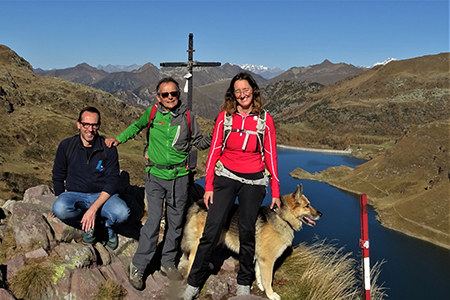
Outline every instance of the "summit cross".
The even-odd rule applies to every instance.
[[[221,62],[199,62],[193,60],[193,52],[196,52],[193,48],[193,34],[191,33],[189,34],[188,55],[188,62],[166,62],[160,63],[160,67],[187,67],[189,73],[184,77],[187,79],[188,95],[188,100],[187,105],[189,110],[193,109],[192,108],[193,81],[193,67],[210,67],[221,66]]]

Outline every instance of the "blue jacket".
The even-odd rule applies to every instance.
[[[65,139],[59,144],[54,162],[52,179],[54,188],[55,196],[59,196],[62,192],[69,191],[87,193],[96,193],[104,191],[111,195],[117,193],[116,188],[119,181],[119,174],[120,172],[118,160],[118,155],[116,147],[109,148],[100,144],[105,141],[97,136],[91,154],[83,146],[79,135]],[[72,138],[76,138],[77,142],[69,161],[67,163],[66,155],[70,142]],[[104,159],[103,151],[106,151],[106,163]]]

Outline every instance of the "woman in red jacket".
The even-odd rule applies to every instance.
[[[264,110],[259,88],[256,82],[249,73],[239,73],[233,78],[225,95],[225,100],[221,107],[221,111],[216,120],[212,142],[206,167],[206,174],[204,202],[208,210],[208,214],[203,234],[187,281],[187,285],[183,297],[190,300],[197,297],[203,284],[209,268],[210,257],[219,239],[222,228],[228,219],[228,214],[237,197],[239,201],[239,238],[240,242],[239,259],[240,267],[237,278],[238,287],[237,291],[238,295],[250,294],[250,288],[254,277],[255,227],[258,212],[266,193],[266,187],[269,181],[271,185],[272,198],[271,209],[276,205],[280,207],[280,195],[277,163],[276,136],[273,118]],[[270,179],[267,177],[266,168],[270,173]]]

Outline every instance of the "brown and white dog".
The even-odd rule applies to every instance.
[[[312,207],[308,199],[302,193],[302,187],[300,184],[294,193],[282,196],[280,199],[282,204],[280,208],[271,210],[269,206],[260,207],[256,224],[256,233],[255,240],[256,244],[255,251],[256,262],[255,267],[256,282],[260,290],[265,291],[268,298],[274,300],[280,300],[279,295],[274,292],[272,288],[273,269],[275,262],[292,243],[294,236],[294,232],[301,229],[303,223],[310,226],[315,226],[315,221],[321,217],[322,213]],[[187,216],[187,220],[181,245],[182,252],[188,255],[188,273],[190,271],[205,224],[207,211],[202,199],[192,205],[189,210]],[[223,229],[219,243],[224,245],[235,253],[239,253],[239,212],[238,205],[235,205],[231,213],[233,214],[228,228]]]

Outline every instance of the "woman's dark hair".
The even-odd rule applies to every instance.
[[[225,100],[222,104],[220,108],[221,110],[225,110],[228,114],[232,114],[236,112],[237,108],[237,101],[235,96],[234,85],[236,81],[241,80],[246,80],[252,88],[253,94],[252,103],[253,101],[252,109],[252,113],[260,114],[263,110],[263,102],[260,94],[260,90],[256,82],[252,76],[249,73],[243,72],[234,76],[230,83],[230,85],[225,95]]]
[[[80,111],[78,121],[80,124],[82,121],[82,114],[87,111],[87,112],[96,113],[98,116],[98,125],[102,124],[101,123],[101,117],[100,113],[98,109],[94,107],[85,107]]]
[[[179,85],[177,81],[173,78],[171,77],[168,77],[161,79],[158,83],[156,87],[156,93],[159,94],[160,92],[159,88],[162,83],[166,83],[171,82],[175,84],[178,92],[180,92]]]

